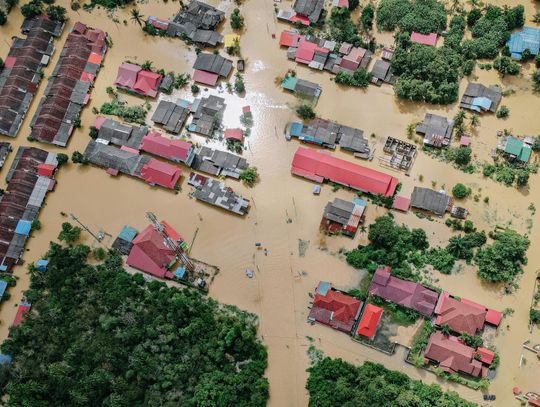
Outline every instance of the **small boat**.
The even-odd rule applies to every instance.
[[[252,278],[254,274],[253,270],[252,270],[248,268],[248,269],[245,270],[245,273],[248,278]]]
[[[245,61],[243,59],[239,59],[237,62],[237,69],[239,72],[243,72],[244,70]]]

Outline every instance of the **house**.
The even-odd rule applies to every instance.
[[[232,61],[221,56],[216,54],[200,52],[198,55],[193,67],[195,71],[201,71],[214,74],[218,76],[226,79],[230,74],[233,65]]]
[[[0,142],[0,169],[2,168],[6,161],[7,157],[12,150],[11,144],[8,142]]]
[[[140,175],[145,181],[151,185],[158,185],[170,189],[175,189],[176,186],[182,174],[182,170],[177,167],[161,161],[152,158],[141,168]]]
[[[312,307],[308,316],[308,321],[320,323],[331,327],[337,330],[347,333],[351,333],[353,326],[358,318],[361,306],[361,301],[342,292],[332,287],[331,283],[320,281],[316,289]]]
[[[4,61],[3,69],[0,69],[0,135],[15,137],[18,132],[24,118],[36,93],[42,78],[41,71],[48,63],[54,51],[54,38],[60,36],[63,30],[64,24],[59,22],[55,22],[45,17],[37,17],[23,21],[22,32],[26,34],[26,38],[13,37],[11,47]]]
[[[165,130],[172,133],[179,134],[187,119],[190,112],[190,108],[189,105],[184,105],[164,100],[160,100],[156,109],[151,119],[154,123],[162,125]]]
[[[158,90],[162,80],[163,80],[163,75],[147,70],[142,69],[141,67],[135,64],[125,62],[121,64],[118,70],[115,84],[118,88],[145,96],[153,98],[157,96]]]
[[[168,20],[163,19],[153,16],[149,16],[146,20],[146,24],[149,25],[153,26],[155,29],[163,31],[167,31],[168,27],[170,23]]]
[[[31,307],[30,303],[23,299],[19,305],[17,309],[16,315],[12,324],[12,326],[16,327],[21,325],[26,314],[30,312]]]
[[[340,233],[350,237],[354,237],[359,226],[364,220],[365,215],[364,214],[367,203],[363,200],[356,198],[352,202],[343,200],[339,198],[335,198],[333,202],[330,202],[325,206],[320,226],[321,229],[331,234]]]
[[[383,309],[379,307],[372,304],[367,304],[365,308],[359,323],[357,330],[357,334],[365,337],[372,341],[375,336],[376,330],[382,314]]]
[[[443,216],[446,212],[451,210],[453,199],[443,191],[436,191],[431,189],[420,187],[414,187],[413,193],[412,193],[410,206],[419,209],[434,213],[439,216]]]
[[[158,132],[153,131],[143,137],[140,146],[141,151],[173,161],[182,163],[190,167],[195,156],[195,148],[191,143],[183,140],[175,139],[171,139],[163,136]]]
[[[540,48],[540,28],[527,27],[523,27],[520,31],[513,32],[507,42],[508,47],[512,57],[517,60],[521,60],[523,51],[528,49],[532,55],[538,55]]]
[[[408,212],[408,211],[410,207],[410,199],[402,196],[396,196],[394,199],[392,206],[392,209],[398,210],[404,212]]]
[[[431,317],[436,307],[438,297],[438,293],[431,289],[427,288],[420,284],[395,277],[391,275],[390,266],[385,268],[380,268],[375,272],[368,290],[370,295],[376,296],[388,301],[414,310],[427,317]]]
[[[126,146],[135,149],[139,149],[142,139],[148,132],[148,128],[145,126],[138,127],[126,125],[114,120],[108,118],[98,117],[97,116],[94,127],[98,130],[97,141],[109,143],[119,146]]]
[[[395,78],[391,71],[391,65],[389,61],[381,60],[376,60],[371,71],[372,77],[371,82],[377,86],[381,86],[383,83],[394,84],[395,82]]]
[[[141,178],[141,170],[151,159],[148,155],[140,154],[135,150],[124,147],[121,149],[106,144],[91,140],[85,149],[84,156],[87,161],[93,164],[111,171],[111,173],[121,173],[139,178]]]
[[[501,139],[501,140],[497,149],[502,150],[504,156],[510,161],[516,162],[523,165],[528,163],[530,159],[532,151],[532,146],[523,140],[516,138],[512,136],[506,136]]]
[[[479,360],[484,364],[488,366],[490,366],[494,360],[495,354],[492,350],[482,347],[478,347],[476,350],[476,354]]]
[[[349,1],[347,0],[332,0],[332,5],[333,7],[342,8],[349,8]]]
[[[237,141],[243,144],[244,138],[243,130],[239,128],[234,128],[236,129],[226,129],[224,132],[224,139],[226,140]]]
[[[298,16],[306,17],[309,21],[309,23],[313,24],[318,22],[324,9],[324,0],[295,0],[293,8],[297,15]]]
[[[424,145],[436,147],[448,147],[451,141],[454,121],[445,117],[429,113],[426,113],[424,120],[416,126],[416,133],[421,134],[424,138]]]
[[[352,47],[348,53],[342,57],[338,72],[343,70],[349,72],[353,72],[360,68],[367,68],[368,65],[371,59],[372,53],[368,50],[363,48],[357,47]]]
[[[392,60],[394,54],[394,50],[387,48],[383,48],[381,51],[381,58],[386,61],[391,61],[391,58]]]
[[[476,83],[469,83],[460,102],[460,108],[468,109],[480,113],[488,111],[495,113],[502,98],[502,89],[498,86],[494,85],[489,87]]]
[[[10,272],[13,266],[17,265],[25,249],[25,245],[31,230],[32,222],[37,219],[40,210],[49,191],[53,190],[56,182],[54,176],[57,169],[57,154],[31,147],[19,147],[7,174],[5,191],[0,197],[0,272]]]
[[[435,33],[431,33],[426,35],[424,34],[418,33],[413,31],[410,36],[410,40],[413,44],[414,43],[431,46],[435,46],[437,41],[437,34]]]
[[[76,24],[68,35],[58,61],[50,77],[46,88],[30,124],[31,130],[30,137],[44,143],[65,147],[75,128],[80,127],[80,115],[83,108],[89,102],[90,94],[95,78],[100,70],[101,64],[107,50],[106,33],[100,29],[88,27],[80,22]]]
[[[320,152],[309,148],[299,147],[294,156],[291,167],[291,173],[298,176],[320,183],[327,180],[365,192],[376,195],[393,196],[398,182],[397,178],[387,174],[358,165],[332,156],[324,152]]]
[[[239,179],[241,172],[249,167],[246,159],[242,157],[227,151],[218,150],[203,146],[197,150],[191,166],[195,170],[216,176],[230,177],[232,178]]]
[[[218,124],[221,120],[223,114],[226,107],[224,98],[219,97],[212,95],[209,96],[201,99],[196,99],[193,103],[190,110],[193,114],[192,120],[188,127],[188,130],[208,137],[212,135]]]
[[[294,76],[286,75],[281,84],[282,88],[290,91],[299,95],[299,96],[314,100],[318,99],[321,93],[321,89],[319,85],[313,82],[307,81]]]
[[[301,35],[295,30],[285,30],[280,34],[280,38],[279,42],[280,46],[291,47],[298,47],[299,45],[300,40],[304,38],[305,37]]]
[[[215,47],[223,42],[223,36],[216,31],[223,18],[225,13],[203,2],[195,0],[191,0],[186,8],[182,8],[178,14],[170,21],[166,32],[168,36],[185,38],[204,47]]]
[[[128,265],[139,270],[159,278],[164,278],[172,265],[176,260],[176,255],[174,250],[167,245],[162,235],[150,224],[133,239],[131,250],[126,261]]]
[[[247,214],[249,207],[249,201],[233,191],[231,188],[226,186],[223,182],[215,180],[209,178],[192,172],[188,181],[188,184],[194,187],[194,190],[192,196],[196,199],[214,206],[224,209],[228,211],[242,216]]]
[[[429,339],[424,356],[428,359],[438,364],[438,367],[450,374],[464,373],[477,378],[485,377],[487,373],[487,368],[483,366],[481,361],[475,358],[476,353],[474,349],[460,342],[458,338],[454,336],[446,336],[440,332],[434,332]]]
[[[133,241],[139,232],[134,228],[125,224],[120,233],[115,240],[112,245],[113,248],[117,250],[123,255],[129,255],[130,252],[133,246]]]

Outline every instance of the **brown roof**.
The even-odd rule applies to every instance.
[[[441,296],[435,312],[437,313],[436,324],[440,326],[447,325],[453,331],[459,333],[467,333],[471,335],[475,335],[479,331],[483,329],[484,324],[487,311],[484,307],[456,300],[455,298],[451,297],[445,291]]]
[[[474,358],[475,353],[474,349],[460,342],[458,338],[454,336],[446,336],[440,332],[434,332],[430,338],[425,353],[425,357],[439,363],[439,367],[444,371],[450,373],[456,373],[460,372],[468,374],[475,377],[483,377],[487,374],[480,361]]]
[[[412,309],[426,316],[432,316],[438,297],[438,293],[418,283],[400,279],[396,277],[391,276],[390,267],[380,268],[375,273],[369,288],[369,294],[377,296],[389,301]]]

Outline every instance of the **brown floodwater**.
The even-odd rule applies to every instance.
[[[220,90],[202,91],[202,95],[219,94],[228,102],[223,121],[225,127],[238,127],[242,106],[251,105],[254,123],[244,156],[261,172],[261,182],[251,190],[230,179],[225,182],[253,202],[249,216],[241,218],[189,199],[187,183],[179,194],[151,187],[137,180],[122,176],[113,179],[102,169],[69,164],[59,172],[57,190],[49,195],[40,217],[44,227],[29,240],[24,258],[28,263],[37,260],[58,233],[61,222],[66,220],[59,212],[73,213],[94,231],[102,230],[116,236],[125,223],[141,229],[146,225],[145,212],[150,210],[171,223],[189,241],[198,230],[192,253],[194,257],[219,266],[221,271],[210,288],[211,297],[257,314],[260,321],[259,333],[268,349],[269,365],[266,373],[270,383],[270,407],[307,406],[308,398],[305,386],[309,361],[306,351],[312,342],[326,354],[359,364],[366,360],[377,361],[427,383],[438,382],[445,388],[455,390],[466,399],[481,403],[482,393],[448,382],[442,382],[433,375],[404,363],[402,349],[392,358],[352,341],[345,335],[322,326],[306,324],[311,293],[319,280],[332,281],[336,287],[351,288],[358,284],[364,274],[351,268],[336,254],[341,248],[350,249],[366,241],[366,234],[360,234],[353,240],[341,237],[322,237],[318,228],[324,204],[336,196],[351,200],[354,193],[323,186],[321,196],[312,196],[310,182],[290,176],[290,164],[298,143],[284,140],[283,129],[295,116],[291,108],[298,103],[293,96],[282,92],[273,81],[291,68],[302,78],[318,82],[324,89],[315,110],[319,116],[363,129],[367,135],[374,134],[375,160],[361,164],[392,173],[378,164],[386,135],[406,139],[405,126],[421,119],[427,110],[451,116],[457,112],[457,104],[439,107],[397,101],[390,86],[364,90],[338,88],[328,73],[314,71],[287,60],[285,52],[272,37],[288,26],[275,21],[272,1],[252,0],[241,6],[247,25],[241,39],[242,54],[247,60],[245,78],[247,93],[242,97]],[[540,233],[538,216],[526,210],[530,203],[537,202],[540,189],[539,176],[532,176],[527,191],[507,188],[477,174],[467,175],[420,153],[409,176],[394,172],[403,184],[402,192],[409,195],[415,185],[450,189],[456,182],[464,182],[482,197],[477,202],[466,200],[471,218],[479,229],[490,229],[497,225],[508,225],[525,234],[532,223],[529,261],[515,294],[503,296],[501,287],[482,284],[470,266],[448,277],[434,271],[431,276],[433,282],[452,293],[498,309],[513,308],[515,313],[504,321],[493,342],[501,354],[501,365],[489,391],[498,396],[494,406],[516,406],[511,390],[515,384],[527,391],[540,392],[540,365],[533,353],[523,350],[521,345],[525,340],[540,343],[538,328],[529,333],[527,321],[535,275],[540,266]],[[190,73],[195,53],[178,40],[144,36],[139,27],[129,19],[129,10],[115,12],[116,20],[102,10],[73,12],[69,10],[71,24],[77,20],[108,31],[114,44],[107,54],[93,90],[90,104],[82,114],[83,127],[75,132],[67,148],[69,154],[75,150],[83,151],[89,139],[88,131],[94,120],[91,108],[98,107],[108,99],[105,89],[113,84],[118,65],[127,59],[140,61],[151,60],[156,68]],[[540,135],[539,97],[530,92],[530,67],[522,77],[502,80],[503,87],[512,87],[516,92],[502,101],[510,110],[510,117],[503,121],[489,115],[481,117],[481,125],[473,134],[473,150],[478,161],[488,160],[490,151],[497,143],[496,131],[506,127],[519,135]],[[29,283],[24,265],[13,270],[19,280],[16,287],[10,289],[11,299],[3,303],[0,312],[0,339],[5,338],[23,292]],[[409,214],[396,214],[397,221],[426,229],[432,244],[445,243],[452,233],[438,217],[432,221]],[[10,14],[10,23],[0,28],[0,58],[7,54],[11,36],[18,35],[22,19],[17,8]],[[168,17],[178,11],[178,2],[138,4],[141,14]],[[45,86],[44,82],[13,145],[27,145],[28,125]],[[495,71],[477,71],[478,80],[486,84],[502,83]],[[57,51],[44,75],[50,75],[66,37],[65,33],[56,43]],[[370,205],[367,210],[367,224],[386,211]],[[531,0],[525,4],[528,20],[539,7]],[[305,256],[299,257],[299,239],[309,242]],[[398,330],[397,339],[411,337],[410,328]],[[390,46],[390,34],[377,34],[378,40]],[[221,2],[218,7],[230,13],[233,2]],[[255,270],[254,279],[248,279],[243,272],[248,267]],[[172,97],[189,97],[189,89],[175,93]],[[142,104],[142,98],[124,96],[131,103]],[[351,155],[336,150],[335,155],[353,161]],[[15,154],[12,153],[3,171],[3,179]],[[255,242],[260,242],[269,253],[256,250]],[[223,33],[231,32],[227,21],[223,26]],[[87,234],[84,242],[96,245]],[[293,4],[288,1],[278,6],[289,7]],[[201,138],[193,136],[195,142],[206,142]],[[45,145],[48,150],[62,151]],[[488,195],[489,205],[482,202]]]

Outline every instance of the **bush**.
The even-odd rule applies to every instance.
[[[482,171],[484,176],[489,177],[496,171],[496,166],[492,164],[485,164]]]
[[[369,86],[372,76],[373,75],[363,68],[359,68],[352,74],[342,71],[338,72],[334,79],[336,83],[348,86],[352,86],[361,88],[365,88]]]
[[[374,8],[372,4],[368,3],[362,10],[360,20],[360,22],[364,30],[368,31],[372,29],[374,16]]]
[[[470,195],[471,191],[472,190],[460,182],[453,187],[452,192],[453,196],[458,199],[463,199]]]
[[[67,155],[63,153],[57,153],[56,158],[58,166],[59,167],[60,167],[66,163],[67,163],[69,159],[68,155]]]
[[[82,164],[87,164],[88,162],[84,155],[78,151],[74,151],[72,154],[72,155],[71,159],[73,163]]]
[[[496,117],[499,118],[505,118],[509,116],[509,110],[507,106],[503,105],[502,105],[496,113]]]
[[[443,5],[435,0],[381,0],[377,9],[376,19],[378,28],[384,31],[392,31],[399,27],[401,31],[408,32],[414,31],[425,34],[433,32],[440,32],[446,29],[446,12]]]
[[[194,95],[195,94],[199,93],[200,89],[198,85],[194,84],[192,84],[191,87],[191,91]]]
[[[312,119],[315,117],[315,113],[310,105],[306,104],[302,104],[297,107],[296,110],[297,115],[304,120],[307,120]]]
[[[238,72],[235,76],[234,88],[237,93],[241,93],[245,92],[245,83],[244,83],[242,75],[239,73]]]
[[[257,168],[255,167],[250,166],[241,172],[239,178],[243,181],[245,185],[249,187],[253,187],[259,180],[259,176]]]
[[[46,13],[48,17],[52,20],[62,22],[66,21],[66,10],[64,7],[55,5],[49,5],[46,10]]]
[[[235,30],[238,30],[244,27],[244,17],[240,14],[240,10],[236,7],[231,14],[230,21],[231,28]]]
[[[508,74],[509,75],[515,75],[519,74],[520,70],[520,65],[507,56],[501,56],[494,60],[493,67],[501,73],[503,77]]]
[[[540,310],[531,309],[530,312],[530,322],[533,324],[540,324]]]

